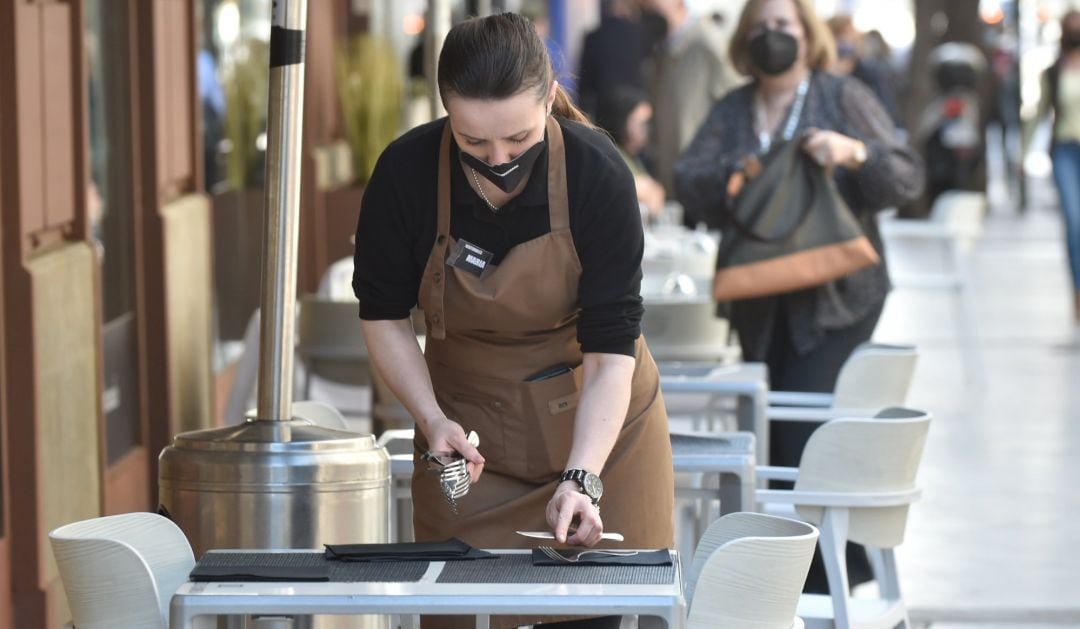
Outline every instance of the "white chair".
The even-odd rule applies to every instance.
[[[298,302],[296,352],[306,368],[302,386],[298,396],[302,399],[310,399],[313,376],[322,380],[347,386],[349,405],[341,405],[347,414],[365,416],[370,414],[371,369],[368,351],[361,329],[357,301],[334,301],[304,294]]]
[[[735,350],[730,342],[730,325],[727,319],[717,318],[716,304],[708,294],[701,296],[646,297],[641,327],[654,358],[659,361],[710,361],[727,362],[732,360]]]
[[[343,431],[348,431],[352,430],[343,416],[336,408],[324,402],[309,400],[293,402],[293,417],[307,420],[320,427]]]
[[[901,596],[893,549],[903,541],[909,505],[921,495],[914,482],[930,423],[930,414],[921,411],[899,408],[885,410],[873,418],[833,420],[818,428],[809,438],[798,468],[758,467],[758,478],[794,481],[794,488],[789,490],[770,489],[757,491],[757,500],[768,509],[770,505],[793,506],[799,517],[820,527],[820,546],[831,596],[805,594],[800,600],[798,612],[809,627],[864,628],[891,628],[901,623],[909,626],[906,607]],[[880,590],[880,598],[850,598],[846,562],[846,545],[849,540],[866,545]]]
[[[860,345],[846,360],[839,373],[833,393],[771,391],[768,396],[769,406],[767,414],[768,422],[776,420],[822,422],[845,416],[871,416],[885,408],[904,406],[913,377],[918,355],[915,346],[891,345],[868,342]],[[768,463],[768,430],[763,427],[757,431],[759,462]]]
[[[702,536],[687,575],[686,591],[689,610],[687,621],[687,629],[786,629],[803,626],[796,614],[796,608],[819,534],[815,527],[795,520],[756,513],[733,513],[716,520]]]
[[[981,384],[984,378],[983,365],[977,327],[977,316],[970,261],[975,243],[981,235],[983,218],[986,212],[987,202],[985,193],[966,191],[947,191],[936,198],[928,219],[902,219],[885,214],[879,220],[882,236],[891,251],[910,255],[893,255],[890,261],[890,279],[897,288],[930,289],[945,289],[953,294],[957,334],[963,353],[966,374],[972,383]],[[930,266],[914,263],[916,257],[920,262],[928,257],[924,249],[927,245],[944,253],[944,263]]]
[[[180,529],[170,520],[152,513],[130,513],[92,519],[61,526],[48,534],[72,614],[74,626],[80,629],[167,629],[170,600],[174,592],[186,581],[195,561],[189,543]]]

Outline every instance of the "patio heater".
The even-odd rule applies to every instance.
[[[303,61],[307,0],[274,0],[273,5],[270,65],[266,209],[262,261],[260,353],[257,414],[236,426],[180,434],[160,455],[159,492],[161,507],[185,532],[197,556],[214,548],[320,548],[327,543],[385,542],[389,540],[390,459],[373,437],[323,428],[292,417],[293,350],[304,69]],[[374,617],[347,619],[326,617],[315,622],[318,627],[385,626],[385,621]]]

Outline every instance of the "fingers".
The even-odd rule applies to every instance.
[[[474,484],[478,482],[482,473],[484,466],[483,462],[478,464],[470,462],[466,464],[466,468],[471,478],[471,482]]]
[[[600,542],[604,527],[598,510],[586,495],[575,491],[560,491],[549,502],[546,515],[557,541],[566,544],[591,547]],[[570,526],[576,519],[578,523],[574,533],[570,534]]]
[[[562,543],[566,543],[568,534],[568,530],[574,515],[574,501],[568,493],[563,493],[560,498],[557,505],[557,512],[555,525],[553,530],[556,540]]]
[[[578,527],[574,535],[569,538],[568,544],[572,545],[592,547],[600,542],[603,531],[603,524],[597,508],[586,497],[584,506],[579,504],[580,510],[576,511],[579,521]]]
[[[477,465],[482,465],[485,461],[484,457],[482,456],[477,448],[468,442],[464,430],[458,425],[457,430],[451,435],[448,441],[453,450],[459,453],[470,463]]]

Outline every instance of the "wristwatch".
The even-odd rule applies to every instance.
[[[599,476],[583,469],[570,469],[563,472],[560,478],[560,482],[571,481],[575,482],[580,486],[582,493],[585,493],[591,500],[594,506],[598,506],[599,501],[603,494],[603,484]]]

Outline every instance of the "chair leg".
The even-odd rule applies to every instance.
[[[833,608],[833,616],[836,629],[851,629],[849,598],[848,579],[846,564],[846,549],[849,521],[849,511],[845,508],[829,508],[824,509],[820,530],[819,543],[824,564]]]
[[[875,565],[875,575],[878,581],[882,597],[891,600],[902,600],[894,549],[875,549],[875,554],[878,555],[881,565],[881,571],[879,574]]]

